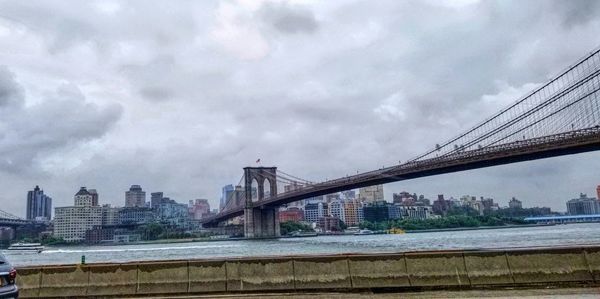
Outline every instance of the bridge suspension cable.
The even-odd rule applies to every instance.
[[[19,220],[23,220],[23,219],[14,215],[9,213],[2,210],[0,210],[0,218],[3,219]]]
[[[534,138],[598,125],[600,121],[600,111],[596,92],[598,91],[600,68],[600,49],[596,49],[573,65],[527,95],[468,131],[418,156],[410,161],[415,161],[454,154],[461,151],[495,145],[504,142],[511,142],[521,139]]]

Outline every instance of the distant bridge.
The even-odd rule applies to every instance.
[[[21,218],[13,215],[7,212],[0,210],[0,227],[19,227],[17,226],[25,225],[31,223],[30,221]]]
[[[592,151],[600,149],[600,56],[600,49],[592,52],[545,84],[537,88],[511,105],[471,129],[444,143],[435,145],[432,149],[403,164],[319,183],[314,183],[286,173],[274,167],[246,167],[240,183],[244,181],[243,192],[234,192],[218,215],[201,220],[205,226],[214,226],[233,217],[244,215],[245,237],[267,237],[278,236],[278,206],[296,201],[346,190],[411,179],[480,168]],[[277,183],[294,186],[285,192],[278,192]]]

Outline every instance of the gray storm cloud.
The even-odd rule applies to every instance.
[[[402,162],[474,125],[598,46],[597,35],[600,30],[600,11],[598,1],[372,1],[325,1],[301,3],[294,1],[231,1],[212,2],[114,1],[26,1],[0,2],[0,66],[0,109],[0,208],[23,216],[26,190],[40,184],[54,199],[56,206],[69,205],[79,185],[98,188],[102,203],[124,204],[124,191],[132,184],[141,184],[146,191],[161,191],[181,202],[196,198],[208,198],[216,205],[221,186],[238,181],[243,168],[257,159],[314,182]],[[600,181],[600,172],[591,166],[599,154],[589,154],[511,165],[386,185],[386,195],[403,190],[422,193],[433,199],[437,194],[493,196],[504,205],[512,195],[523,199],[526,205],[547,205],[564,211],[564,201],[582,192],[590,193]]]
[[[14,175],[32,178],[46,174],[39,160],[55,152],[67,151],[70,147],[74,147],[101,137],[119,120],[122,112],[120,106],[116,104],[101,108],[94,104],[86,102],[84,96],[77,87],[68,85],[60,86],[55,93],[49,94],[47,99],[41,102],[26,106],[22,88],[17,82],[11,72],[5,67],[0,67],[0,103],[9,103],[5,109],[0,110],[0,127],[2,131],[0,138],[0,172],[4,175]]]

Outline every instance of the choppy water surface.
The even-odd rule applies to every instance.
[[[108,246],[93,246],[89,247],[79,246],[49,247],[42,254],[32,253],[20,254],[4,251],[5,254],[15,266],[79,263],[83,254],[87,263],[182,259],[251,256],[264,256],[320,254],[394,252],[429,250],[526,247],[533,246],[547,246],[589,244],[600,244],[600,223],[589,223],[538,227],[442,232],[415,233],[399,235],[327,236],[270,240],[252,240],[201,242],[169,244],[155,244]]]

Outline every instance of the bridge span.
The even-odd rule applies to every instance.
[[[21,218],[13,215],[7,212],[0,210],[0,227],[10,227],[14,228],[31,223],[30,221]]]
[[[417,178],[513,163],[598,150],[600,149],[600,126],[592,128],[560,134],[529,140],[516,142],[495,147],[462,152],[449,156],[409,162],[400,165],[314,184],[301,186],[297,189],[289,192],[280,193],[255,204],[254,206],[262,209],[276,207],[304,199],[362,187],[395,182]],[[239,206],[225,211],[215,216],[203,219],[202,222],[211,225],[244,214],[244,206]]]
[[[228,198],[226,205],[218,215],[201,220],[205,226],[214,226],[233,217],[244,215],[245,232],[246,238],[279,236],[278,207],[291,202],[341,191],[417,178],[513,163],[592,151],[600,149],[600,49],[596,49],[570,66],[553,78],[479,124],[449,140],[402,164],[319,183],[314,183],[288,174],[274,167],[245,167],[243,178],[243,198]],[[293,183],[293,189],[278,193],[277,182]],[[255,192],[252,187],[253,182],[258,184]]]

